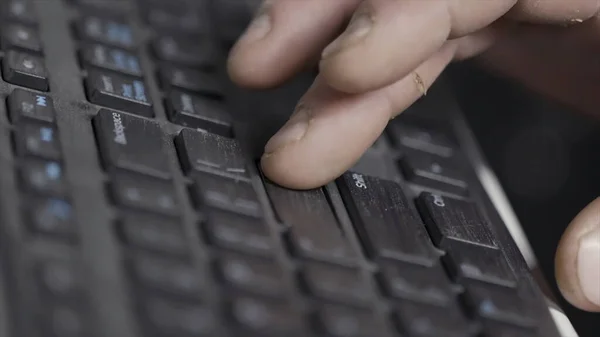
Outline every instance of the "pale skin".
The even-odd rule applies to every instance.
[[[600,22],[600,0],[271,0],[266,2],[251,25],[233,49],[229,61],[229,71],[232,79],[240,85],[253,88],[267,88],[280,85],[297,73],[318,62],[320,74],[286,124],[266,145],[261,164],[268,177],[281,185],[298,189],[314,188],[330,182],[354,164],[379,136],[389,121],[423,95],[450,62],[475,56],[486,69],[519,80],[526,86],[584,113],[598,114],[600,110]],[[600,312],[600,198],[589,204],[570,224],[559,245],[556,256],[556,279],[564,297],[582,310]]]

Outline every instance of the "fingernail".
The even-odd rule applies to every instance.
[[[303,105],[299,105],[294,113],[287,122],[267,143],[264,150],[266,156],[270,155],[280,149],[293,142],[298,141],[304,137],[308,128],[309,119],[308,108]]]
[[[596,229],[583,237],[580,241],[580,245],[578,255],[578,277],[582,291],[586,298],[595,305],[600,306],[600,229]]]
[[[270,32],[271,28],[271,20],[270,11],[272,0],[265,0],[261,5],[254,18],[246,30],[246,31],[240,40],[245,43],[252,42],[259,40],[263,38]]]
[[[364,9],[356,13],[349,24],[345,32],[325,48],[322,54],[322,59],[327,58],[341,51],[345,47],[358,41],[365,37],[371,29],[374,21],[370,11],[365,5]]]

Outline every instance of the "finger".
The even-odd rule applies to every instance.
[[[575,306],[583,310],[600,312],[600,197],[584,209],[570,224],[560,241],[555,261],[556,277],[561,292],[566,299]]]
[[[570,0],[566,1],[546,0],[520,0],[508,14],[512,18],[523,21],[541,23],[559,23],[580,22],[585,21],[593,17],[600,10],[600,1],[596,0]]]
[[[321,186],[336,178],[355,163],[380,135],[391,117],[396,113],[404,110],[422,95],[452,59],[456,50],[456,43],[449,43],[417,68],[411,75],[389,86],[370,93],[355,95],[342,93],[331,88],[319,77],[304,97],[293,115],[283,128],[267,143],[262,161],[262,167],[266,175],[275,182],[291,188],[304,189]]]
[[[257,15],[244,34],[232,50],[228,65],[230,76],[236,82],[242,85],[252,87],[271,87],[283,82],[302,69],[304,65],[321,52],[327,43],[332,40],[356,7],[360,0],[327,1],[317,0],[266,0]]]
[[[505,13],[515,4],[516,0],[497,0],[491,1],[469,0],[446,0],[430,1],[408,0],[365,0],[357,11],[346,31],[324,50],[320,64],[322,76],[330,86],[342,92],[355,93],[371,91],[389,85],[406,76],[409,72],[428,58],[444,44],[448,38],[463,36],[487,26]]]

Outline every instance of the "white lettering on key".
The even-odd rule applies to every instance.
[[[439,195],[433,195],[434,199],[434,204],[440,207],[445,207],[445,203],[443,197]]]
[[[354,180],[356,187],[364,189],[367,189],[367,185],[366,184],[363,176],[359,174],[354,173],[352,176]]]
[[[101,78],[104,88],[105,91],[110,92],[114,92],[114,88],[113,83],[111,78],[107,76],[101,76]]]
[[[123,125],[122,120],[120,114],[116,113],[112,113],[113,122],[114,126],[114,130],[113,131],[115,135],[114,140],[117,143],[123,145],[127,145],[127,141],[125,133],[125,128]]]
[[[192,99],[190,95],[186,94],[182,94],[181,97],[181,102],[183,110],[183,111],[187,112],[192,113],[194,112],[194,108]]]

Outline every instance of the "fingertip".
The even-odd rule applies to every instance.
[[[268,71],[270,69],[268,65],[263,64],[259,59],[254,58],[246,52],[245,48],[251,48],[247,47],[236,46],[230,55],[227,62],[227,71],[230,79],[239,86],[256,89],[266,89],[271,88],[279,84],[283,80],[276,72]]]

